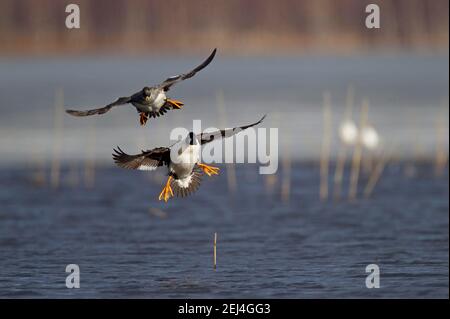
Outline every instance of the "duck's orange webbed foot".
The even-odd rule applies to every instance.
[[[167,100],[167,104],[168,102],[173,108],[180,109],[183,107],[184,103],[180,101],[171,99],[168,98]]]
[[[170,185],[172,178],[170,175],[165,186],[161,192],[159,196],[159,200],[164,200],[166,203],[169,199],[169,198],[174,196],[173,190],[172,189]]]
[[[200,163],[197,163],[198,166],[202,169],[204,173],[208,175],[208,176],[217,175],[219,174],[220,168]]]
[[[140,116],[139,121],[141,126],[144,126],[149,118],[149,114],[144,112],[140,112]]]

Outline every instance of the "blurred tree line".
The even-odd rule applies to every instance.
[[[448,50],[449,0],[234,0],[43,0],[0,0],[0,51],[2,55],[33,54],[89,54],[96,53],[127,54],[177,53],[209,50],[213,47],[220,47],[221,51],[233,54],[295,54],[305,52],[340,53],[368,52],[374,50],[412,50],[431,51]],[[379,4],[381,11],[381,29],[367,29],[364,22],[366,17],[365,6],[371,3]],[[81,28],[69,30],[65,26],[66,13],[64,8],[71,3],[79,4],[81,11]]]

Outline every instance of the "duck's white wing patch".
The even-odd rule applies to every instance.
[[[136,169],[144,171],[151,171],[156,170],[157,166],[151,166],[141,165]]]
[[[152,150],[146,151],[142,151],[141,154],[131,155],[124,153],[118,146],[118,150],[114,149],[113,158],[116,164],[122,168],[144,170],[155,170],[158,166],[168,165],[170,158],[170,149],[163,147],[156,148]]]

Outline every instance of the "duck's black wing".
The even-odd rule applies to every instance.
[[[190,72],[170,77],[160,84],[159,87],[164,89],[164,91],[168,91],[172,85],[176,84],[176,83],[192,77],[198,72],[203,69],[208,65],[209,65],[215,56],[217,49],[214,49],[208,58],[202,63]]]
[[[132,97],[121,97],[116,100],[116,101],[109,104],[104,107],[100,108],[83,111],[73,110],[66,110],[67,113],[71,115],[80,117],[84,116],[88,116],[98,114],[103,114],[109,111],[112,107],[126,104],[130,102]]]
[[[161,147],[146,151],[142,151],[141,154],[133,155],[127,154],[120,149],[120,147],[117,147],[112,155],[115,163],[120,167],[129,169],[148,170],[153,170],[159,167],[164,165],[168,165],[170,160],[170,149],[166,147]]]
[[[255,126],[259,124],[265,119],[266,115],[264,115],[260,120],[252,124],[247,125],[233,128],[220,130],[211,132],[202,133],[197,135],[197,139],[199,140],[202,145],[213,141],[221,138],[225,138],[230,137],[250,127],[251,127]]]

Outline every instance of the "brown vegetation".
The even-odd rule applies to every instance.
[[[74,54],[108,53],[115,54],[139,54],[193,52],[217,46],[224,52],[232,54],[292,54],[308,51],[331,53],[349,53],[381,48],[385,49],[448,50],[448,18],[449,2],[445,0],[374,0],[381,8],[381,29],[366,29],[364,25],[366,1],[355,0],[229,0],[225,1],[199,0],[78,0],[72,2],[79,5],[81,10],[81,28],[69,30],[65,26],[65,6],[71,2],[50,0],[1,0],[0,5],[0,51],[2,55],[59,53]]]

